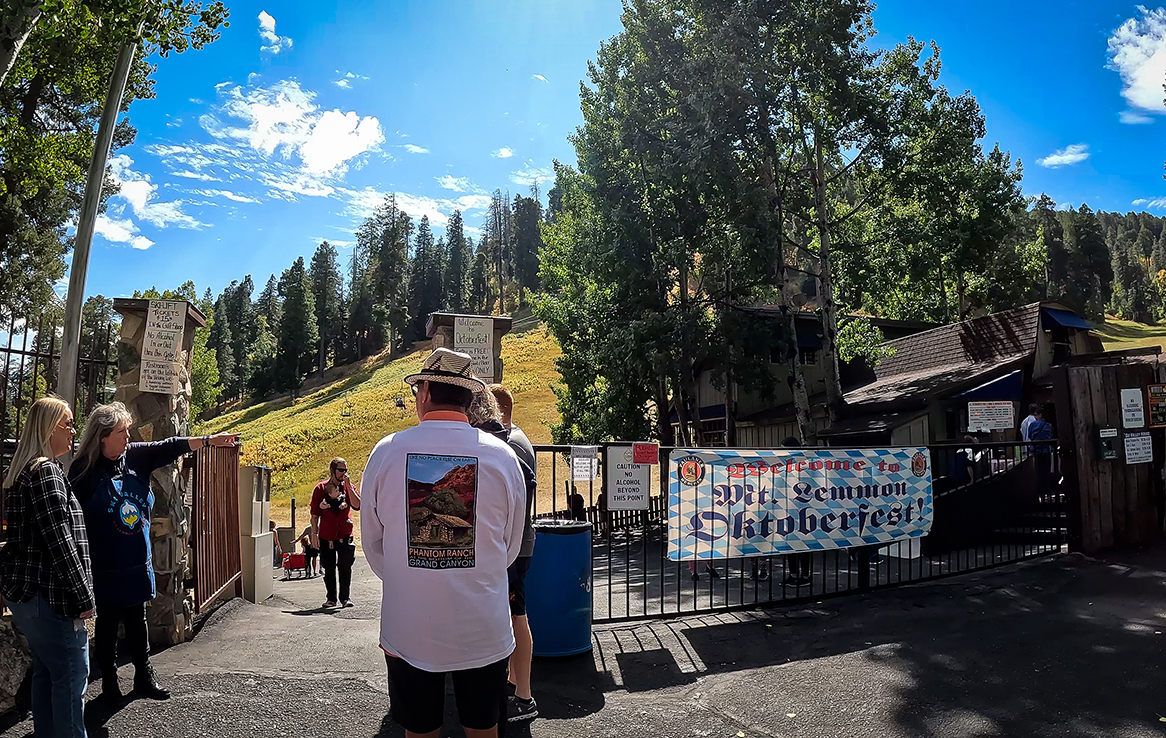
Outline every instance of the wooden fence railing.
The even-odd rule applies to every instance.
[[[212,446],[198,451],[195,458],[191,542],[194,567],[196,612],[201,612],[233,585],[237,596],[241,596],[241,574],[238,479],[240,451],[238,447],[221,448]]]

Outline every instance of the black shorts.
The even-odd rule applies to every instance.
[[[403,659],[386,655],[390,698],[390,712],[392,719],[407,731],[422,734],[429,733],[441,728],[444,722],[445,704],[445,673],[429,672],[416,668]],[[463,728],[475,730],[487,730],[506,718],[503,708],[507,695],[508,658],[488,665],[474,669],[450,672],[453,681],[459,721]]]
[[[530,566],[531,557],[519,557],[507,570],[508,574],[511,617],[526,616],[525,578]]]

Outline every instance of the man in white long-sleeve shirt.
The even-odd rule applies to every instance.
[[[362,544],[370,567],[383,583],[380,644],[387,657],[392,718],[411,736],[438,736],[444,717],[445,673],[452,673],[459,718],[469,738],[496,737],[501,708],[505,704],[507,663],[515,644],[510,615],[507,568],[519,555],[523,535],[526,485],[515,454],[503,441],[470,426],[465,413],[475,392],[485,392],[485,385],[472,375],[469,355],[438,348],[424,363],[420,372],[404,379],[413,388],[420,425],[384,438],[373,450],[363,476]]]

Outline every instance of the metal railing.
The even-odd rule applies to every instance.
[[[1036,443],[932,444],[934,524],[928,536],[884,545],[745,558],[715,559],[692,564],[667,559],[668,448],[660,448],[660,462],[653,471],[653,493],[646,511],[612,511],[604,509],[607,446],[600,447],[598,477],[586,482],[570,482],[570,446],[536,446],[540,490],[533,510],[536,518],[575,518],[593,523],[592,592],[594,621],[606,622],[745,608],[788,601],[811,600],[954,575],[1057,552],[1067,540],[1069,506],[1061,491],[1057,442]],[[579,495],[583,504],[572,510],[571,495]]]
[[[191,541],[196,612],[200,613],[234,585],[236,596],[241,596],[241,567],[238,481],[240,449],[236,447],[211,447],[197,450],[194,465],[191,516],[192,522]]]
[[[5,333],[0,333],[0,474],[5,473],[16,448],[28,409],[36,400],[49,394],[55,386],[60,363],[61,321],[51,312],[27,318],[10,316],[5,324],[0,322],[0,330],[7,329]],[[110,401],[117,365],[113,344],[115,326],[111,321],[95,328],[83,327],[74,406],[74,411],[79,433],[83,429],[84,419],[96,405]],[[4,540],[6,521],[3,511],[3,490],[0,488],[0,541]]]

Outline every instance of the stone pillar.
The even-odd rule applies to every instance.
[[[31,665],[31,656],[24,638],[14,627],[11,616],[0,617],[0,716],[15,707],[15,698]]]
[[[186,582],[191,579],[189,549],[189,509],[187,503],[188,478],[181,474],[181,462],[156,471],[150,478],[155,497],[151,526],[151,541],[158,596],[147,607],[147,618],[151,643],[158,645],[174,645],[186,641],[192,634],[194,602],[193,593],[187,589]],[[114,300],[114,308],[123,316],[118,346],[118,371],[115,399],[125,404],[134,418],[131,433],[132,441],[153,441],[188,434],[191,393],[191,357],[196,329],[205,325],[205,319],[197,309],[188,305],[180,357],[179,388],[176,394],[163,394],[139,391],[141,352],[149,306],[149,300]]]

